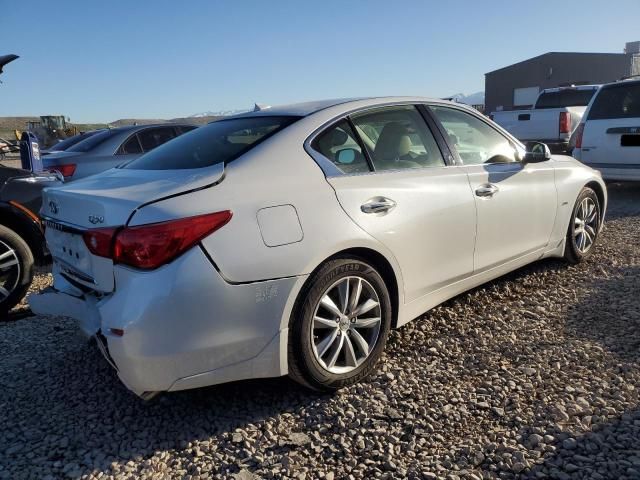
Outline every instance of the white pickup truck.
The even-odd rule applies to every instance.
[[[574,146],[570,144],[571,136],[579,124],[589,102],[599,87],[598,85],[584,85],[586,86],[564,87],[545,89],[540,93],[532,109],[526,110],[498,111],[491,113],[490,118],[523,142],[535,141],[547,144],[553,153],[570,153]]]

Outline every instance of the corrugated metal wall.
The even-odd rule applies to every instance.
[[[633,76],[640,76],[640,54],[637,54],[632,57],[632,61],[631,74]]]

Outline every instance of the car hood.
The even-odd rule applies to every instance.
[[[168,197],[175,196],[219,183],[224,178],[224,165],[220,164],[208,168],[177,170],[140,170],[115,168],[74,182],[58,188],[44,189],[42,213],[46,217],[83,228],[90,228],[125,225],[135,210],[140,207]]]

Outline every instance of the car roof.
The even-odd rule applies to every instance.
[[[408,103],[412,102],[421,103],[433,103],[463,105],[463,104],[434,98],[403,96],[389,96],[387,97],[361,97],[333,99],[306,102],[275,106],[271,107],[265,107],[257,111],[243,113],[228,117],[226,118],[242,118],[258,116],[297,116],[304,117],[335,106],[342,106],[347,110],[352,106],[364,107],[394,103]]]
[[[598,89],[601,85],[592,84],[594,85],[580,85],[572,86],[556,87],[544,89],[541,93],[550,93],[563,91],[570,90],[594,90]]]
[[[635,76],[633,77],[627,78],[613,82],[603,85],[603,88],[614,88],[618,86],[622,86],[635,85],[640,84],[640,77]]]

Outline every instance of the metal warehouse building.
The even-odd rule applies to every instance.
[[[550,52],[485,74],[485,112],[491,112],[497,110],[510,110],[531,107],[541,89],[573,85],[598,84],[611,82],[633,75],[640,75],[640,42],[627,43],[624,53],[582,53]]]

